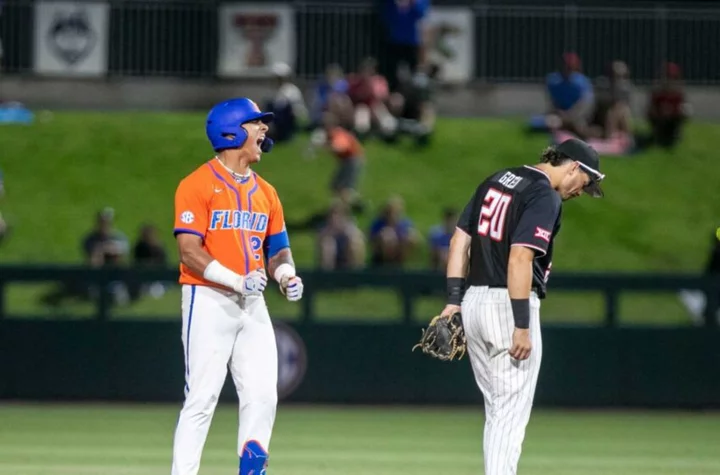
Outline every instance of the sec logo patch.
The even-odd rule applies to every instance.
[[[192,223],[194,220],[194,215],[191,211],[186,211],[181,214],[180,219],[182,223],[188,224]]]

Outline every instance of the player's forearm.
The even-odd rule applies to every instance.
[[[181,248],[180,253],[180,257],[181,263],[188,267],[192,272],[198,275],[204,275],[208,265],[215,259],[200,247],[190,246]]]
[[[290,277],[295,276],[295,266],[290,248],[284,248],[268,259],[268,273],[279,282],[286,276]]]
[[[508,263],[508,277],[507,285],[510,298],[525,299],[529,298],[532,281],[533,270],[532,265],[534,257],[534,250],[520,246],[514,246],[511,251]]]
[[[534,250],[521,246],[515,246],[511,250],[508,262],[508,275],[507,285],[512,307],[514,320],[516,328],[528,328],[530,311],[529,306],[529,300],[532,283],[533,271],[532,267],[534,256]]]
[[[236,291],[240,291],[244,282],[245,277],[226,267],[216,259],[209,254],[200,246],[193,245],[191,246],[183,246],[181,253],[181,262],[198,275],[202,275],[206,280],[223,286]]]
[[[467,272],[467,268],[469,260],[469,256],[468,252],[471,240],[470,236],[463,231],[455,229],[456,230],[451,239],[448,254],[448,260],[446,276],[449,278],[465,278]]]
[[[460,305],[464,294],[465,286],[465,277],[467,274],[467,267],[469,259],[468,252],[471,240],[470,236],[461,230],[457,229],[451,238],[446,275],[447,297],[447,303],[453,305]]]

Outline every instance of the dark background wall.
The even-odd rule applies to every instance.
[[[24,321],[7,320],[0,322],[0,399],[58,400],[181,401],[183,394],[183,359],[179,323],[171,322]],[[536,403],[541,406],[720,407],[720,330],[705,328],[654,329],[646,328],[594,328],[550,327],[543,330],[544,352]],[[378,325],[324,324],[291,325],[278,323],[281,344],[280,369],[287,383],[281,390],[284,400],[298,402],[382,404],[469,404],[482,402],[467,359],[451,363],[439,362],[411,349],[420,335],[420,326],[397,324]],[[225,387],[223,398],[234,401],[234,391],[230,382]],[[286,339],[290,336],[301,339],[289,346]]]

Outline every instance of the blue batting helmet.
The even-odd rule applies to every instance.
[[[247,132],[241,125],[258,119],[267,124],[273,120],[274,114],[270,112],[262,112],[252,100],[245,98],[235,98],[227,100],[215,105],[208,114],[206,122],[206,134],[215,151],[231,148],[237,148],[242,147],[248,137]],[[261,145],[261,150],[268,153],[274,143],[271,139],[266,137]]]

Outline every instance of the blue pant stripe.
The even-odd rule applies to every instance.
[[[192,284],[191,289],[191,293],[190,304],[186,336],[186,380],[185,390],[189,392],[189,387],[188,383],[190,372],[189,354],[190,342],[190,335],[194,305],[195,296],[196,290],[196,286]]]

